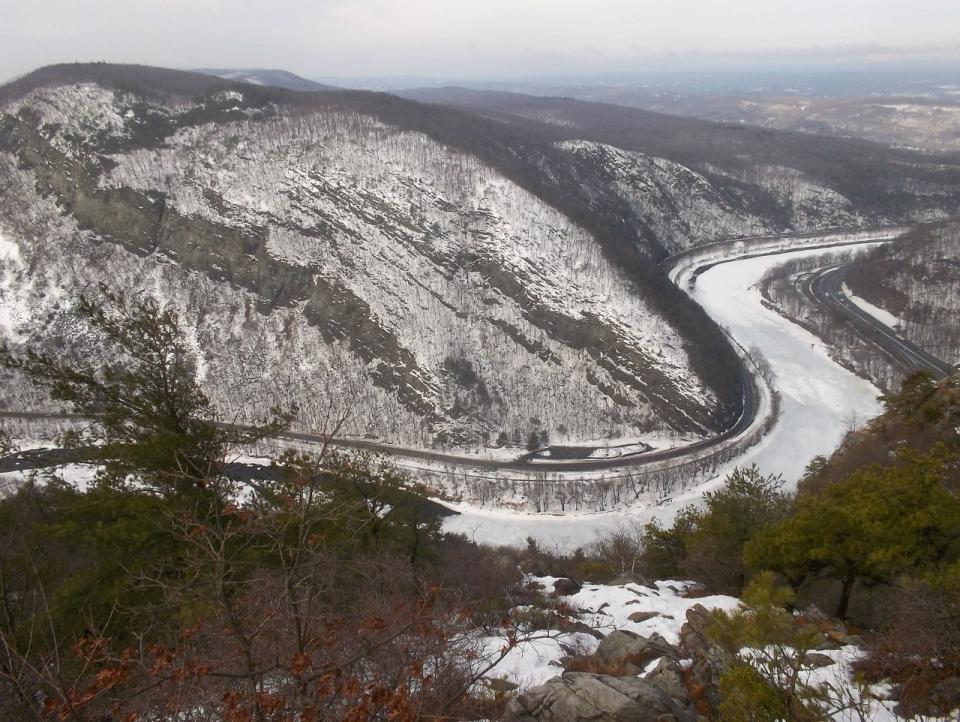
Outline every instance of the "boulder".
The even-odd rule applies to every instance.
[[[719,679],[730,667],[734,661],[732,655],[725,649],[711,640],[707,632],[710,625],[710,615],[708,609],[698,604],[687,611],[686,621],[681,629],[681,648],[692,661],[691,669],[693,676],[703,687],[703,693],[708,704],[716,710],[722,700],[719,689]]]
[[[499,693],[506,693],[511,692],[517,689],[518,685],[505,679],[499,678],[495,678],[486,680],[487,687],[492,691]]]
[[[562,676],[554,678],[521,694],[510,702],[502,719],[506,722],[694,722],[696,717],[689,708],[679,703],[657,686],[643,679],[616,677],[578,672],[565,672]]]
[[[588,625],[580,621],[562,620],[558,625],[560,630],[566,632],[587,634],[599,640],[605,636],[595,628]]]
[[[697,583],[691,583],[685,587],[681,595],[686,598],[700,598],[708,596],[708,590],[703,584]]]
[[[675,661],[664,657],[659,662],[654,669],[645,676],[644,680],[660,689],[672,698],[685,706],[689,705],[689,692],[683,680],[681,668]]]
[[[631,584],[635,584],[644,587],[656,589],[656,587],[649,579],[642,575],[634,572],[624,572],[610,581],[608,585],[615,586],[625,586]]]
[[[655,634],[649,637],[644,637],[626,630],[615,630],[601,640],[594,655],[604,664],[609,665],[623,664],[625,674],[639,674],[649,662],[660,657],[677,658],[677,652],[661,635]]]
[[[821,668],[835,664],[835,660],[827,655],[816,652],[807,652],[804,656],[803,661],[803,665],[808,668]]]
[[[649,612],[637,611],[639,612],[634,612],[629,615],[628,619],[632,622],[638,623],[646,621],[655,617],[660,616],[657,612]]]
[[[570,596],[576,594],[581,591],[582,585],[574,580],[569,578],[560,578],[555,580],[553,590],[554,594],[560,596]]]

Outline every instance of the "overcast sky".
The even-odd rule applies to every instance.
[[[501,78],[535,74],[678,69],[766,68],[772,64],[819,67],[901,62],[926,63],[960,59],[960,0],[225,0],[0,0],[0,80],[46,64],[79,60],[135,62],[175,67],[281,67],[305,76],[424,75],[452,78]]]

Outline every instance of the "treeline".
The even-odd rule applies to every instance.
[[[919,226],[893,243],[883,245],[854,261],[847,274],[848,283],[856,294],[897,316],[900,321],[899,332],[910,341],[934,356],[950,363],[960,362],[960,253],[960,223],[944,222]]]
[[[838,363],[873,382],[882,391],[896,390],[911,370],[893,358],[882,352],[851,323],[848,318],[834,308],[821,304],[806,291],[812,273],[823,268],[823,258],[812,257],[792,260],[769,270],[760,281],[759,288],[765,303],[792,321],[825,341],[832,356]],[[834,257],[836,264],[851,261],[855,255],[842,252]]]
[[[67,364],[39,353],[3,353],[3,362],[43,384],[54,398],[95,422],[63,439],[101,466],[95,482],[83,489],[54,478],[28,483],[0,503],[0,711],[10,720],[245,720],[490,719],[498,716],[509,693],[481,680],[512,648],[571,623],[560,602],[548,608],[523,582],[522,571],[602,582],[668,576],[693,578],[710,591],[745,595],[748,611],[714,615],[708,634],[730,654],[713,700],[703,697],[697,669],[686,680],[709,719],[822,719],[806,685],[782,686],[777,675],[799,665],[814,639],[789,611],[804,608],[804,626],[816,617],[810,602],[862,627],[869,656],[858,667],[868,679],[891,680],[905,713],[939,714],[939,683],[960,674],[960,476],[960,378],[911,377],[900,392],[884,397],[885,415],[849,437],[834,457],[812,461],[796,495],[785,494],[779,480],[748,468],[734,472],[724,486],[678,515],[673,525],[624,529],[570,555],[551,554],[532,541],[524,551],[493,550],[441,534],[416,485],[376,460],[322,450],[314,457],[290,453],[277,460],[272,482],[238,481],[224,474],[225,463],[240,448],[274,436],[288,424],[294,410],[275,409],[254,428],[239,430],[219,422],[193,375],[192,354],[174,316],[147,302],[129,305],[117,297],[108,309],[84,301],[79,311],[103,333],[115,365]],[[0,435],[0,457],[16,452],[9,437]],[[503,639],[492,651],[482,639]],[[771,645],[785,656],[764,657]]]
[[[960,417],[960,376],[938,382],[923,372],[908,378],[900,392],[884,396],[885,414],[851,435],[831,458],[818,457],[810,463],[796,495],[786,494],[778,477],[763,477],[754,469],[736,471],[721,490],[705,494],[703,505],[684,509],[669,528],[654,524],[637,531],[633,538],[638,568],[653,577],[669,576],[699,580],[711,591],[745,596],[771,615],[777,606],[815,617],[813,605],[862,629],[867,656],[855,666],[865,679],[893,683],[902,716],[947,714],[959,700],[943,693],[945,681],[960,675],[960,446],[955,429]],[[740,644],[754,646],[801,640],[782,625],[762,630],[762,617],[743,617],[726,632]],[[728,680],[727,693],[760,702],[771,699],[769,679],[750,673]]]

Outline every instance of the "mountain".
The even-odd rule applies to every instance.
[[[327,85],[307,79],[285,70],[273,69],[250,68],[248,69],[196,69],[195,72],[250,84],[269,86],[304,92],[328,90],[334,89],[333,85]]]
[[[945,222],[916,228],[898,243],[881,246],[854,260],[846,277],[847,282],[854,293],[891,314],[899,334],[926,351],[949,364],[960,364],[960,222]]]
[[[428,88],[403,92],[404,97],[463,109],[514,124],[552,125],[557,135],[573,143],[573,150],[607,177],[646,225],[656,228],[659,241],[669,252],[700,242],[747,235],[815,230],[838,226],[876,225],[954,215],[960,205],[960,158],[891,147],[867,141],[712,122],[602,103],[459,88]],[[639,177],[654,181],[638,183]],[[655,164],[660,173],[650,173]]]
[[[955,212],[960,191],[957,163],[872,144],[720,125],[598,104],[454,91],[455,108],[361,91],[299,91],[145,66],[75,64],[43,68],[0,89],[0,153],[3,327],[10,342],[97,358],[97,342],[71,320],[72,300],[105,282],[131,296],[154,295],[178,311],[198,355],[197,374],[225,416],[246,421],[274,402],[299,405],[301,429],[318,428],[333,408],[350,407],[348,433],[412,446],[473,448],[501,435],[517,444],[534,431],[560,441],[637,438],[657,441],[702,437],[727,427],[742,411],[742,366],[722,332],[658,270],[657,262],[674,251],[719,238],[925,218]],[[4,393],[8,408],[40,403],[11,378]]]
[[[468,445],[501,432],[522,438],[535,429],[563,438],[711,433],[739,414],[739,365],[719,331],[661,275],[631,227],[606,209],[598,179],[596,198],[583,200],[563,150],[544,137],[454,111],[370,93],[336,92],[305,93],[236,83],[208,76],[133,66],[75,65],[43,69],[0,90],[0,177],[5,188],[0,217],[5,252],[3,283],[6,337],[27,345],[95,356],[97,344],[72,323],[71,301],[103,281],[133,296],[151,293],[178,310],[198,351],[198,374],[226,416],[243,421],[273,402],[298,403],[302,428],[317,428],[335,404],[347,403],[352,411],[348,432],[414,445]],[[23,403],[25,391],[14,384],[7,389],[7,404]],[[556,169],[549,182],[540,180],[546,165]]]

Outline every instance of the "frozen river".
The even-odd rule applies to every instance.
[[[880,413],[879,389],[835,363],[816,337],[763,306],[756,284],[770,268],[799,257],[824,256],[826,266],[831,256],[851,251],[847,248],[834,251],[808,250],[727,262],[713,267],[699,276],[693,297],[746,348],[758,347],[770,364],[782,402],[780,418],[766,438],[724,469],[712,480],[673,499],[671,504],[610,512],[559,516],[520,514],[507,511],[457,507],[462,515],[446,520],[445,530],[464,533],[480,542],[496,544],[519,544],[529,535],[549,546],[572,548],[592,541],[598,534],[628,523],[659,518],[668,523],[681,507],[698,499],[704,491],[721,484],[726,473],[736,466],[755,464],[765,473],[782,474],[788,485],[794,485],[813,456],[830,454],[853,424],[860,423]]]

